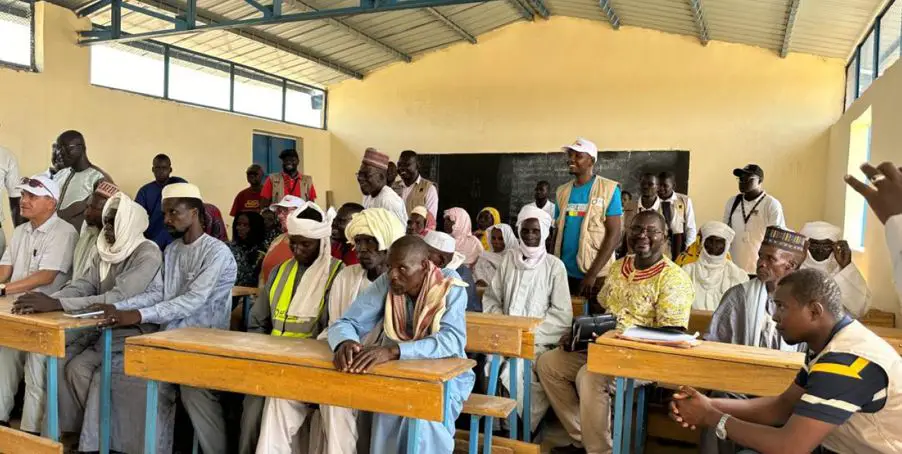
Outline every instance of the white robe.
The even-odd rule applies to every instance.
[[[695,262],[686,265],[682,268],[691,278],[696,290],[696,296],[692,308],[694,309],[712,311],[716,310],[725,292],[735,286],[747,282],[750,278],[745,271],[729,260],[724,260],[719,264],[706,262],[702,257]]]
[[[887,220],[885,224],[885,234],[887,246],[893,267],[893,278],[900,301],[902,301],[902,215],[896,215]]]
[[[383,186],[379,194],[375,197],[367,195],[363,198],[362,204],[365,209],[374,208],[383,208],[394,214],[401,222],[403,226],[407,225],[408,216],[405,202],[397,193],[388,186]]]
[[[809,254],[808,259],[802,264],[802,269],[817,269],[825,272],[832,277],[839,286],[841,291],[843,306],[850,315],[856,319],[863,317],[869,311],[871,300],[871,294],[868,286],[863,276],[855,264],[851,263],[844,268],[840,268],[833,255],[823,262],[816,262]]]

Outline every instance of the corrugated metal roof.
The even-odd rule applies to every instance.
[[[497,0],[491,2],[440,7],[431,12],[424,9],[396,11],[339,18],[179,36],[160,40],[176,45],[252,67],[284,77],[319,86],[326,86],[356,75],[365,75],[392,63],[408,61],[413,57],[477,36],[523,19],[520,5],[530,0]],[[601,6],[606,2],[622,26],[633,26],[698,37],[704,27],[709,39],[753,45],[780,52],[784,45],[793,0],[544,0],[551,14],[608,22],[609,18]],[[830,57],[846,58],[878,11],[887,0],[796,0],[799,4],[786,50]],[[259,11],[242,0],[198,0],[199,20],[207,19],[215,21],[260,17]],[[123,11],[123,30],[131,33],[172,28],[168,22],[130,11]],[[283,0],[286,13],[355,6],[360,0]],[[185,10],[184,0],[125,0],[170,16]],[[88,5],[92,0],[53,0],[73,10]],[[108,25],[110,12],[102,10],[91,17],[94,23]],[[701,14],[696,15],[693,3],[698,5]],[[450,19],[452,26],[439,16]]]

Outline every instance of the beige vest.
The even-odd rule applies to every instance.
[[[427,194],[430,188],[434,186],[434,183],[426,179],[421,177],[419,182],[414,184],[407,197],[405,200],[407,214],[410,215],[411,211],[418,206],[425,206]]]
[[[285,196],[284,181],[284,177],[281,171],[270,175],[272,187],[272,199],[273,203],[277,203],[279,201]],[[300,175],[300,197],[309,202],[310,189],[313,185],[312,177],[308,175]]]
[[[806,365],[806,369],[810,369],[821,356],[828,352],[851,353],[878,365],[885,371],[888,377],[888,383],[886,401],[883,409],[875,413],[869,414],[857,412],[849,420],[832,431],[823,441],[823,445],[832,451],[843,454],[902,453],[902,390],[899,385],[902,380],[902,358],[890,345],[858,321],[854,321],[838,332],[819,355]]]
[[[616,181],[611,180],[595,175],[591,188],[587,212],[582,224],[580,234],[580,242],[577,257],[577,264],[582,272],[587,272],[591,267],[601,247],[606,232],[605,223],[607,207],[618,185]],[[563,230],[565,224],[567,207],[574,181],[569,181],[556,189],[556,198],[560,214],[556,223],[557,232],[555,242],[555,255],[561,257]],[[613,253],[598,275],[607,276],[610,266],[614,260]]]

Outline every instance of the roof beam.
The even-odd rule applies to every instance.
[[[521,0],[509,0],[509,4],[516,10],[518,11],[523,19],[530,21],[534,21],[534,16],[530,8],[529,8],[522,3],[521,4]]]
[[[788,54],[792,33],[796,19],[801,0],[792,0],[790,5],[782,44],[780,54],[781,58],[786,58]]]
[[[543,0],[525,0],[528,6],[537,14],[544,19],[549,19],[550,14]]]
[[[300,57],[349,77],[357,79],[363,79],[362,73],[328,58],[317,54],[312,51],[292,42],[258,30],[248,29],[230,29],[229,32],[263,45],[269,46],[295,56]],[[177,4],[171,0],[137,0],[147,5],[155,7],[173,14],[178,15],[186,8]],[[217,24],[227,21],[227,18],[202,10],[197,10],[197,19],[207,24]]]
[[[599,5],[614,30],[619,30],[620,26],[620,19],[613,8],[610,4],[609,0],[600,0]]]
[[[435,8],[429,7],[424,10],[434,17],[456,33],[462,38],[466,40],[472,44],[476,44],[477,42],[476,38]]]
[[[703,45],[707,45],[710,39],[706,21],[704,13],[704,9],[702,4],[702,0],[689,0],[689,3],[692,10],[694,20],[699,33],[699,38],[702,44]]]
[[[446,6],[473,3],[482,3],[487,0],[406,0],[383,4],[368,4],[364,1],[362,6],[345,7],[301,13],[285,14],[277,17],[234,20],[229,20],[215,24],[204,25],[185,30],[175,29],[161,30],[134,34],[124,37],[104,39],[82,40],[81,44],[91,45],[100,43],[141,41],[139,40],[164,38],[209,31],[228,31],[253,27],[274,25],[349,16],[414,9],[429,7]]]
[[[408,54],[381,41],[367,34],[339,19],[331,18],[324,21],[334,27],[339,29],[365,43],[374,46],[398,59],[408,63],[412,62],[412,57]],[[313,12],[320,11],[305,2],[298,0],[289,0],[288,3],[303,10],[305,12]]]
[[[82,17],[86,17],[97,12],[110,5],[111,1],[109,0],[99,0],[95,2],[82,8],[77,11],[77,16],[81,18]]]

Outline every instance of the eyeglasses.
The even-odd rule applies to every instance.
[[[637,236],[644,233],[648,237],[663,235],[663,231],[652,227],[632,226],[629,231],[631,235]]]
[[[39,180],[26,177],[21,180],[20,184],[28,186],[34,188],[43,188],[49,192],[49,189]]]

